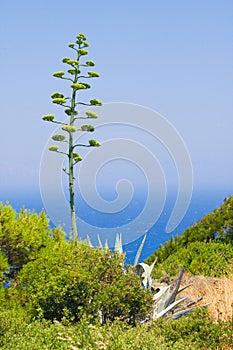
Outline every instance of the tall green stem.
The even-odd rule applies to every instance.
[[[78,239],[78,235],[76,221],[75,205],[74,200],[74,186],[73,161],[73,136],[70,132],[69,141],[69,184],[70,204],[71,217],[72,231],[72,236],[74,241],[77,241]]]
[[[69,186],[70,204],[71,218],[72,232],[72,236],[74,241],[78,241],[78,234],[76,220],[75,206],[74,197],[74,172],[73,151],[73,135],[71,132],[69,135],[69,151],[68,155],[69,161]],[[71,102],[71,108],[70,125],[74,125],[74,117],[76,97],[76,91],[73,89],[72,97]],[[76,72],[74,80],[74,83],[76,83],[78,79],[78,75]]]
[[[76,59],[63,58],[62,62],[69,65],[68,73],[71,75],[67,77],[66,73],[62,71],[56,72],[53,75],[54,77],[66,80],[72,82],[71,86],[72,92],[71,97],[65,97],[61,92],[56,92],[51,95],[52,102],[65,108],[65,112],[70,118],[69,125],[61,121],[54,119],[54,114],[49,114],[42,117],[43,120],[62,125],[61,129],[65,131],[70,135],[68,141],[64,135],[53,135],[52,140],[59,142],[68,142],[68,152],[66,153],[59,149],[59,147],[55,145],[49,147],[49,150],[60,154],[64,154],[68,156],[68,160],[69,172],[64,167],[63,170],[69,177],[69,198],[71,218],[71,228],[72,238],[74,241],[78,241],[78,234],[76,221],[74,189],[74,165],[81,161],[82,157],[74,151],[75,147],[81,146],[88,147],[99,147],[100,143],[95,140],[89,140],[89,145],[78,144],[74,144],[74,134],[77,130],[82,131],[94,131],[94,127],[90,125],[81,125],[81,129],[77,129],[74,124],[76,119],[96,118],[98,117],[96,113],[90,111],[86,112],[87,117],[77,117],[78,113],[76,107],[78,104],[88,106],[102,105],[101,101],[94,99],[90,100],[90,103],[78,102],[76,104],[76,95],[78,90],[90,88],[90,85],[85,83],[78,83],[79,78],[85,79],[83,78],[99,77],[98,73],[92,71],[88,71],[88,76],[81,75],[80,67],[91,67],[96,64],[92,61],[88,61],[84,64],[80,64],[79,61],[81,57],[87,55],[88,51],[86,49],[89,45],[86,41],[85,35],[81,33],[76,36],[77,39],[75,43],[70,43],[68,46],[76,52]]]

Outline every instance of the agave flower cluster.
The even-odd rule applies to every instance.
[[[66,66],[66,71],[58,71],[52,74],[56,78],[64,80],[70,84],[71,93],[69,97],[64,96],[64,94],[60,92],[55,92],[51,95],[52,103],[64,107],[64,112],[68,117],[68,122],[57,120],[53,114],[48,114],[41,117],[45,121],[61,125],[61,130],[65,132],[65,134],[57,134],[52,136],[52,139],[56,142],[60,142],[67,143],[67,153],[61,150],[58,145],[51,145],[48,150],[68,156],[69,169],[63,168],[63,170],[69,177],[69,184],[70,204],[72,228],[73,239],[77,240],[78,236],[76,222],[74,200],[74,171],[73,167],[82,160],[82,156],[75,152],[75,147],[98,147],[101,145],[97,140],[91,139],[87,145],[74,143],[74,133],[78,132],[94,132],[95,128],[91,125],[86,123],[77,127],[76,123],[78,119],[84,119],[88,120],[97,118],[98,114],[91,110],[86,111],[84,115],[79,115],[78,107],[81,105],[86,106],[101,106],[102,102],[99,100],[94,98],[87,102],[77,101],[79,91],[90,89],[89,79],[99,77],[99,73],[89,69],[94,67],[95,63],[90,60],[84,60],[84,57],[89,53],[86,49],[89,45],[84,34],[81,33],[76,36],[76,41],[67,46],[73,50],[75,57],[73,58],[63,58],[62,61]]]

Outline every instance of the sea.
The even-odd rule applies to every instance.
[[[205,215],[209,213],[218,207],[223,203],[224,198],[229,197],[233,193],[228,189],[206,189],[202,190],[194,189],[188,208],[181,221],[173,231],[169,232],[166,229],[169,217],[175,202],[175,195],[168,196],[163,209],[158,219],[147,229],[143,231],[133,239],[134,235],[132,231],[130,241],[123,245],[123,249],[126,254],[126,263],[133,264],[136,253],[145,234],[146,236],[145,243],[139,261],[142,262],[147,258],[162,244],[169,240],[172,236],[179,235],[190,226],[196,223]],[[130,222],[134,221],[143,205],[145,198],[142,198],[141,203],[139,198],[135,204],[133,200],[128,209],[128,214],[126,209],[117,213],[105,214],[89,208],[84,202],[79,203],[77,215],[80,215],[82,221],[87,222],[88,225],[94,225],[100,233],[103,228],[111,230],[115,226],[117,226],[117,233],[124,235],[124,226],[127,220],[128,231],[130,228]],[[46,209],[39,190],[26,191],[22,189],[15,191],[1,191],[0,201],[4,204],[8,203],[18,212],[22,208],[32,210],[38,213],[43,209]],[[50,220],[50,228],[55,227],[54,223]],[[92,245],[97,245],[95,238]],[[135,226],[132,225],[132,230],[135,230]],[[67,238],[70,232],[66,232]]]

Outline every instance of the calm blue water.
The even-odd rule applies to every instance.
[[[173,235],[182,233],[186,228],[199,220],[204,215],[210,212],[222,204],[224,198],[230,196],[231,194],[229,190],[199,191],[195,190],[193,194],[188,211],[179,225],[174,231],[168,234],[165,230],[168,218],[174,204],[175,197],[171,197],[166,200],[165,206],[163,211],[157,222],[153,226],[147,233],[147,238],[142,253],[140,261],[142,261],[153,253],[158,247],[162,243],[166,242]],[[116,214],[104,214],[98,213],[92,209],[88,208],[85,204],[79,201],[79,207],[80,217],[91,225],[95,225],[101,227],[111,227],[123,225],[126,220],[132,219],[138,215],[143,204],[144,197],[141,201],[133,202],[129,206],[127,214],[123,211]],[[34,191],[28,192],[24,190],[18,190],[17,192],[11,193],[5,191],[1,191],[0,201],[4,203],[8,201],[13,208],[18,212],[22,207],[40,212],[44,206],[39,192]],[[140,238],[124,246],[124,250],[126,251],[126,261],[132,263],[134,259],[136,251],[139,246],[142,239],[142,235]],[[53,227],[53,223],[51,223],[51,227]]]

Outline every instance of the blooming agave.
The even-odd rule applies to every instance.
[[[96,118],[99,116],[93,111],[86,111],[85,115],[79,115],[78,107],[81,105],[94,107],[103,105],[101,101],[97,99],[92,99],[88,102],[82,102],[78,100],[79,91],[90,89],[91,85],[85,82],[91,78],[96,78],[100,75],[96,72],[91,70],[85,71],[96,64],[92,61],[82,61],[84,56],[89,53],[86,49],[89,45],[84,34],[81,33],[76,36],[76,41],[68,45],[73,51],[75,59],[65,57],[62,61],[68,69],[66,73],[64,71],[60,71],[53,73],[54,77],[64,80],[70,84],[70,97],[66,97],[60,92],[55,92],[51,94],[52,103],[59,105],[64,108],[64,112],[68,118],[65,122],[63,121],[56,120],[54,114],[48,114],[41,117],[45,121],[61,125],[62,133],[63,131],[67,134],[57,134],[52,136],[52,139],[56,142],[60,142],[61,146],[55,145],[50,146],[49,150],[66,156],[68,161],[68,168],[63,168],[64,173],[69,176],[69,197],[72,231],[72,238],[77,241],[78,239],[76,220],[74,194],[74,166],[82,160],[82,156],[75,152],[76,147],[99,147],[101,143],[96,140],[91,139],[88,144],[75,144],[75,138],[74,134],[77,132],[92,132],[96,129],[92,125],[87,124],[76,126],[78,120]],[[62,148],[66,145],[66,152]]]

